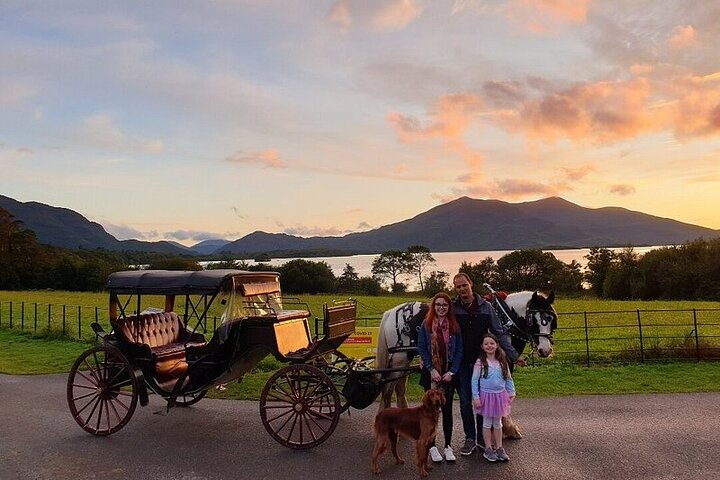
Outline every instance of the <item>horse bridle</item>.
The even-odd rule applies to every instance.
[[[540,321],[540,325],[537,326],[539,331],[540,326],[545,327],[550,325],[550,333],[542,333],[532,334],[531,336],[535,336],[547,338],[550,343],[554,345],[553,331],[557,325],[557,316],[554,310],[550,309],[533,309],[527,308],[525,318],[529,328],[533,327],[535,323],[534,318],[536,314],[539,314]],[[535,343],[533,337],[533,345]]]

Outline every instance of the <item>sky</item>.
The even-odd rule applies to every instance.
[[[0,0],[0,193],[22,202],[35,201],[75,210],[120,239],[171,240],[187,245],[214,238],[234,240],[257,230],[305,236],[348,234],[401,221],[461,196],[521,203],[557,195],[586,208],[616,206],[720,230],[720,0],[344,0],[64,1]]]

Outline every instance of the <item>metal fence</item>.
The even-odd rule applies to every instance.
[[[559,328],[555,331],[553,361],[588,365],[618,361],[633,362],[644,362],[669,359],[704,360],[720,360],[720,308],[714,309],[603,311],[559,312]],[[106,330],[110,330],[107,309],[94,306],[78,306],[16,302],[0,302],[0,328],[25,331],[41,336],[59,337],[90,342],[96,338],[90,326],[92,322],[99,322]],[[369,315],[358,318],[358,325],[364,327],[378,327],[381,315]],[[210,317],[201,328],[204,333],[213,332],[220,322],[219,317]],[[530,354],[531,363],[544,361]]]

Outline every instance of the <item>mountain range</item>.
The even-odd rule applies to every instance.
[[[174,254],[216,255],[225,254],[245,258],[258,254],[310,256],[314,254],[331,254],[375,253],[417,245],[427,246],[432,252],[600,247],[662,245],[680,244],[702,237],[707,239],[720,236],[720,231],[617,207],[585,208],[558,197],[527,202],[512,203],[496,200],[484,200],[465,197],[440,205],[409,219],[365,232],[352,233],[341,237],[299,237],[281,233],[254,232],[234,241],[208,240],[189,248],[173,242],[146,242],[131,240],[120,241],[105,231],[102,226],[71,210],[33,202],[22,203],[0,195],[0,206],[36,233],[39,242],[68,248],[153,251]]]

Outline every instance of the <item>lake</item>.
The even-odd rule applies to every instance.
[[[477,263],[490,256],[494,261],[515,250],[495,251],[443,252],[431,253],[437,262],[429,266],[427,274],[434,270],[447,272],[451,277],[458,272],[462,262]],[[347,263],[353,266],[359,276],[371,276],[372,261],[380,254],[357,255],[333,257],[296,257],[317,262],[323,261],[329,265],[336,276],[341,276]],[[578,249],[544,250],[551,253],[559,260],[565,263],[569,263],[574,260],[581,264],[584,269],[587,262],[585,256],[590,252],[589,248]],[[277,258],[265,263],[276,267],[296,258]],[[643,254],[653,249],[662,248],[658,246],[635,247],[634,251],[639,254]],[[407,283],[410,290],[415,290],[418,282],[413,278],[405,277],[401,281]],[[609,248],[614,251],[621,251],[623,248]],[[251,264],[256,263],[249,260],[247,262]]]

